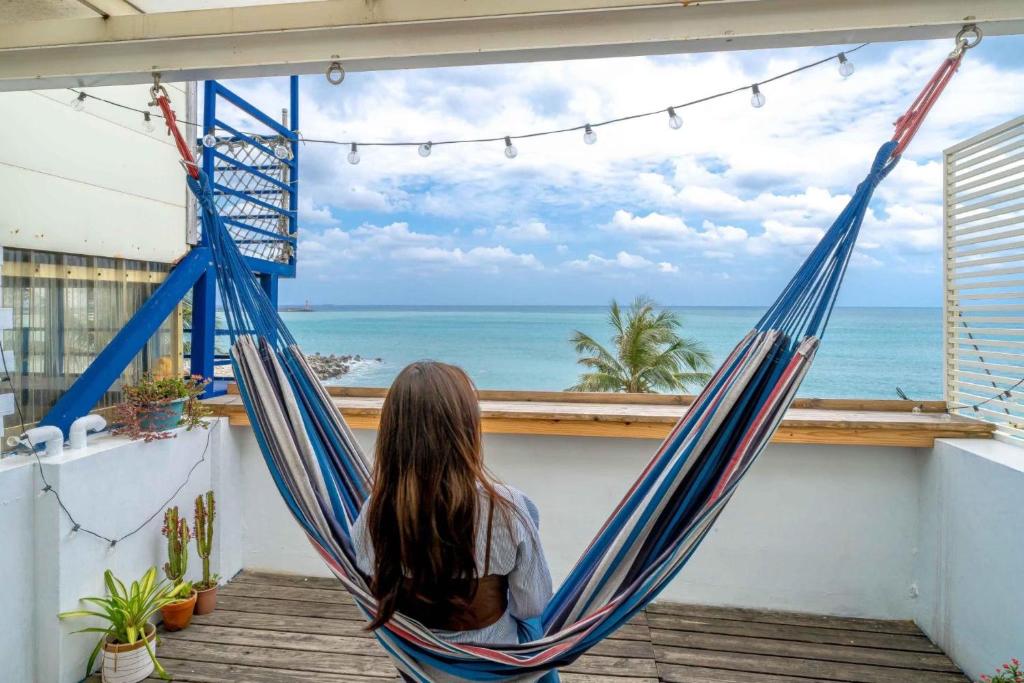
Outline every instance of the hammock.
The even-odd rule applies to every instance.
[[[410,680],[430,682],[431,670],[477,681],[510,680],[546,672],[544,681],[558,681],[555,669],[569,664],[640,611],[672,580],[695,552],[759,454],[763,451],[794,397],[818,349],[873,191],[898,162],[900,154],[959,65],[966,42],[958,35],[958,47],[945,61],[908,111],[896,124],[896,135],[879,149],[867,175],[844,209],[755,327],[737,344],[621,500],[552,599],[541,618],[521,625],[520,644],[483,646],[445,642],[421,624],[399,613],[375,633],[380,643]],[[189,172],[187,180],[200,205],[204,239],[212,252],[228,328],[247,331],[233,338],[232,359],[237,384],[265,461],[285,502],[315,548],[369,620],[377,605],[357,567],[349,533],[370,489],[370,470],[366,457],[263,290],[258,285],[220,217],[209,178],[202,174],[178,128],[165,91],[154,85],[154,92]]]

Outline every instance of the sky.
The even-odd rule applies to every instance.
[[[678,111],[684,122],[679,131],[669,128],[667,114],[598,128],[596,144],[585,145],[580,131],[516,141],[518,157],[506,159],[503,142],[437,147],[424,159],[412,148],[363,147],[359,165],[348,164],[346,147],[308,143],[301,150],[298,276],[281,284],[281,302],[347,305],[590,305],[645,294],[666,305],[768,305],[847,201],[891,127],[948,52],[951,40],[870,45],[850,55],[856,72],[844,80],[835,60],[764,87],[765,107],[752,108],[749,91]],[[304,137],[370,141],[490,137],[566,127],[664,107],[765,79],[851,46],[822,47],[359,73],[332,87],[321,75],[301,78],[300,127]],[[864,306],[941,306],[941,153],[946,147],[1024,112],[1024,37],[986,37],[965,62],[895,171],[876,192],[838,304]],[[287,79],[251,79],[227,85],[271,113],[287,105]]]

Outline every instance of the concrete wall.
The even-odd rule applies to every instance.
[[[885,618],[911,618],[914,612],[912,595],[913,551],[918,529],[918,483],[926,453],[912,449],[772,445],[755,466],[694,558],[662,596],[667,600]],[[542,512],[541,534],[556,582],[564,578],[594,534],[650,456],[656,443],[647,440],[490,435],[484,440],[488,465],[500,478],[530,494]],[[240,458],[245,494],[243,564],[248,568],[329,576],[279,499],[248,429],[234,428],[245,433],[234,441],[245,451]],[[372,449],[373,432],[356,432],[367,451]]]
[[[143,115],[87,99],[85,111],[77,112],[69,106],[74,94],[66,90],[0,93],[0,117],[11,130],[0,147],[0,228],[0,245],[60,252],[169,262],[181,256],[186,249],[185,186],[177,152],[160,119],[153,118],[154,132],[143,131]],[[86,89],[88,93],[137,108],[145,108],[150,98],[145,85]],[[185,112],[185,94],[179,86],[166,85],[178,110]]]
[[[148,444],[109,437],[97,437],[86,450],[43,459],[45,477],[81,525],[114,539],[132,530],[152,514],[157,513],[138,533],[111,548],[108,543],[72,529],[72,524],[59,509],[54,495],[41,492],[42,479],[34,461],[20,456],[0,462],[0,533],[3,539],[0,567],[4,581],[2,610],[5,616],[4,638],[0,639],[0,661],[5,662],[1,679],[15,683],[38,681],[65,683],[81,680],[94,640],[91,635],[71,634],[86,621],[62,622],[56,616],[61,611],[81,608],[80,597],[105,594],[102,574],[107,567],[126,582],[139,577],[149,566],[163,566],[166,544],[160,532],[165,501],[186,478],[191,468],[204,456],[171,504],[180,506],[191,520],[194,497],[211,488],[217,492],[218,511],[213,569],[228,579],[241,568],[241,534],[231,532],[239,528],[240,495],[235,450],[223,444],[231,437],[225,421],[218,421],[209,431],[179,432],[177,438]],[[202,570],[193,549],[189,574],[195,579]]]
[[[973,679],[992,671],[1012,657],[1024,658],[1024,449],[999,441],[951,440],[938,442],[926,462],[921,484],[921,527],[919,551],[915,564],[916,582],[920,592],[914,619]]]
[[[697,603],[916,620],[973,678],[1024,652],[1024,592],[1021,588],[1024,528],[1024,449],[993,441],[947,441],[929,449],[772,445],[753,469],[695,557],[663,595],[665,599]],[[79,681],[92,641],[55,617],[59,611],[77,608],[79,597],[103,593],[102,574],[105,567],[128,579],[163,561],[162,506],[210,443],[205,458],[173,502],[191,512],[193,497],[212,487],[218,492],[218,527],[213,568],[227,578],[243,568],[329,576],[279,498],[249,428],[229,428],[223,419],[209,432],[179,433],[176,439],[144,445],[103,436],[87,449],[44,460],[43,473],[83,525],[113,537],[126,533],[155,511],[158,515],[137,534],[114,547],[71,529],[52,494],[43,494],[40,474],[32,459],[10,458],[0,462],[0,572],[6,582],[0,605],[9,626],[0,642],[0,661],[6,662],[3,681]],[[541,507],[543,538],[556,581],[564,577],[589,539],[648,458],[653,441],[528,436],[487,435],[485,445],[488,463],[498,476],[528,493]],[[356,432],[366,450],[372,449],[373,431]],[[200,568],[193,554],[192,575]]]

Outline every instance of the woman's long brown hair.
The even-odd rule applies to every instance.
[[[497,506],[510,507],[483,466],[480,414],[476,388],[462,369],[443,363],[423,361],[411,364],[397,376],[384,401],[376,444],[372,495],[367,514],[367,526],[376,559],[370,588],[380,604],[371,629],[379,628],[394,615],[400,596],[405,594],[445,615],[466,606],[473,597],[477,576],[475,553],[480,487]]]

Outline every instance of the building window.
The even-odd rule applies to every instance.
[[[3,307],[12,309],[13,327],[2,334],[13,385],[27,423],[32,424],[43,418],[62,393],[67,390],[166,277],[170,265],[125,259],[65,254],[33,250],[4,248],[0,293]],[[120,401],[122,384],[137,381],[142,373],[168,374],[182,372],[180,314],[170,316],[95,407],[102,408]],[[8,426],[18,425],[18,415],[8,417]]]

